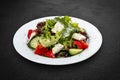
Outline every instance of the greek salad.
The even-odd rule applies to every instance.
[[[88,42],[87,44],[88,36],[86,30],[78,25],[78,23],[72,21],[70,17],[68,16],[59,16],[52,19],[47,19],[44,21],[40,22],[36,25],[36,29],[29,29],[27,35],[28,40],[27,45],[28,47],[34,51],[34,55],[35,54],[46,57],[53,58],[69,57],[72,56],[79,54],[83,51],[88,48]]]

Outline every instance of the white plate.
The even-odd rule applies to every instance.
[[[95,54],[99,49],[101,47],[102,41],[102,36],[98,29],[95,26],[88,22],[84,20],[73,17],[71,17],[72,21],[75,22],[79,23],[80,28],[81,27],[84,27],[86,30],[89,37],[89,47],[81,53],[77,55],[71,57],[65,58],[53,58],[55,59],[40,56],[35,54],[34,53],[31,49],[28,48],[26,44],[27,42],[27,33],[29,29],[35,29],[38,22],[44,21],[44,20],[48,19],[52,19],[56,16],[49,16],[51,17],[46,17],[37,19],[29,22],[20,27],[15,34],[13,40],[13,44],[16,50],[20,55],[29,60],[34,62],[43,64],[52,65],[64,65],[71,64],[75,63],[80,62],[89,58]]]

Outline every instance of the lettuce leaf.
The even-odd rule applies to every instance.
[[[58,41],[61,37],[61,33],[59,32],[58,32],[54,35],[49,36],[49,38],[42,36],[40,36],[40,40],[39,41],[44,47],[48,47],[52,46],[58,42]]]

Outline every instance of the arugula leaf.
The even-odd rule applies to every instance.
[[[61,37],[61,33],[59,32],[58,32],[54,35],[50,35],[49,36],[50,32],[46,32],[45,35],[40,37],[40,43],[45,47],[50,47],[57,43]]]
[[[66,27],[71,26],[67,24],[71,21],[71,18],[69,16],[65,16],[63,17],[55,17],[55,20],[58,21],[64,25],[64,27]]]
[[[78,26],[78,23],[73,23],[72,21],[71,25],[75,28],[79,27]]]
[[[53,28],[56,23],[57,22],[53,19],[47,19],[46,22],[48,25],[47,24],[48,28]]]
[[[68,16],[64,16],[63,19],[64,17],[65,22],[69,23],[71,20],[72,19]]]

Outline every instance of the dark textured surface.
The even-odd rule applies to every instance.
[[[9,1],[11,2],[6,1],[0,3],[0,34],[1,32],[0,47],[0,76],[2,80],[120,80],[120,28],[120,9],[119,0],[45,0],[23,0],[25,1],[19,0],[20,1],[15,0],[17,1]],[[68,15],[76,17],[81,18],[90,22],[96,26],[101,32],[104,40],[101,49],[97,52],[98,53],[89,59],[83,62],[71,65],[63,66],[50,66],[39,64],[34,63],[25,59],[18,54],[15,50],[12,43],[13,36],[17,29],[22,25],[31,20],[42,17],[46,16],[50,16],[53,15]]]

